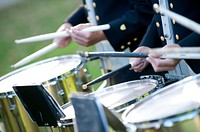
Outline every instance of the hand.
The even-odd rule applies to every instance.
[[[150,62],[147,62],[145,58],[130,58],[130,61],[129,61],[132,66],[131,69],[132,70],[136,71],[134,72],[139,72],[143,71],[148,64]],[[133,52],[137,53],[141,53],[148,54],[149,48],[147,47],[142,46],[140,47],[139,47]]]
[[[106,40],[106,38],[103,32],[104,31],[88,32],[83,32],[80,30],[84,30],[82,29],[87,28],[92,26],[94,26],[88,23],[86,24],[80,24],[74,27],[72,27],[70,31],[71,31],[70,34],[71,38],[76,42],[79,44],[87,47],[93,45],[102,40]]]
[[[58,44],[58,47],[63,48],[70,44],[71,40],[71,37],[59,37],[61,38],[56,38],[52,41],[55,42]],[[68,23],[63,23],[65,24],[61,25],[57,31],[58,32],[65,31],[69,30],[72,26],[72,25]]]
[[[153,67],[155,72],[169,71],[174,69],[176,66],[180,61],[179,59],[160,59],[160,55],[154,53],[150,53],[146,59],[150,64],[151,62],[152,67]],[[176,48],[181,47],[177,44],[167,44],[167,45],[163,47],[163,49],[167,48],[171,48],[176,47]]]

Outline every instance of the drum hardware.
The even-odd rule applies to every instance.
[[[16,132],[20,131],[24,132],[29,130],[29,131],[33,132],[35,129],[35,131],[39,131],[39,128],[32,122],[30,120],[28,116],[24,110],[23,107],[20,107],[19,103],[15,95],[15,93],[11,92],[1,93],[1,101],[0,99],[1,107],[1,115],[2,119],[1,122],[3,126],[5,131],[16,131]]]
[[[17,95],[16,94],[12,92],[8,92],[7,96],[8,100],[8,101],[10,108],[11,111],[15,110],[16,106],[16,105],[13,98],[15,98],[13,97]]]
[[[137,80],[119,84],[107,87],[87,94],[84,93],[85,96],[90,97],[95,97],[105,106],[111,111],[119,118],[121,118],[121,113],[132,104],[133,104],[146,97],[150,95],[156,91],[157,90],[156,85],[157,87],[157,81],[152,79],[146,79],[142,80]],[[67,112],[71,113],[69,107],[72,106],[71,102],[68,102],[62,106],[62,109]]]
[[[155,88],[157,84],[157,81],[152,79],[145,79],[143,80],[133,81],[126,83],[118,84],[114,86],[111,86],[107,88],[97,91],[96,91],[92,93],[86,94],[86,96],[91,97],[95,97],[99,99],[102,104],[103,104],[115,113],[117,112],[121,112],[125,110],[125,107],[127,107],[131,104],[129,103],[137,102],[137,100],[143,96],[150,95],[153,91],[157,90]],[[70,118],[65,118],[57,120],[56,123],[57,124],[59,128],[67,128],[67,129],[73,125],[75,125],[73,119],[70,114],[71,112],[67,110],[70,107],[71,103],[71,102],[68,103],[62,106],[62,109],[63,111],[67,116],[70,115]],[[27,90],[21,92],[25,94],[26,95],[28,95],[34,93],[36,92],[33,92],[26,93]],[[27,86],[13,86],[16,87],[27,87],[26,89],[28,89],[28,88]],[[115,100],[108,99],[110,98],[114,98],[112,97],[116,96]],[[51,124],[46,122],[46,123],[43,124],[47,126]],[[40,87],[38,90],[44,89],[44,87]],[[38,102],[40,101],[32,100],[32,98],[30,101]],[[36,88],[29,88],[31,91]],[[31,102],[29,106],[33,107]],[[45,91],[47,91],[46,88]],[[33,95],[32,95],[32,96],[36,97]],[[44,105],[41,106],[44,107]],[[116,116],[118,116],[117,113]],[[34,84],[33,87],[35,86]],[[148,93],[150,94],[145,94]],[[39,97],[41,96],[36,96]],[[129,98],[132,97],[134,98]]]
[[[153,93],[149,96],[129,107],[123,112],[122,117],[122,121],[132,127],[137,129],[133,131],[140,132],[138,131],[146,132],[150,131],[155,132],[163,132],[167,131],[174,132],[180,131],[184,132],[191,131],[198,132],[200,129],[200,120],[199,115],[200,117],[199,88],[199,81],[200,75],[191,76],[186,78],[182,80],[167,86]],[[148,106],[151,105],[151,107]]]
[[[165,85],[165,80],[162,76],[158,75],[142,75],[144,76],[140,76],[141,81],[143,79],[155,79],[158,83],[157,87],[155,87],[159,89],[164,87]]]
[[[60,129],[60,131],[74,131],[73,127],[74,123],[73,119],[67,119],[69,118],[65,115],[70,113],[65,113],[58,103],[57,102],[46,89],[43,85],[35,85],[19,86],[15,85],[17,86],[13,86],[13,88],[19,99],[33,121],[37,123],[38,126],[46,128],[50,128],[53,132],[54,127],[57,131],[57,129]],[[33,100],[34,96],[38,97]]]
[[[0,106],[1,104],[0,110],[2,117],[3,122],[1,123],[10,131],[14,131],[13,128],[16,128],[16,132],[20,128],[27,129],[31,129],[33,131],[40,131],[36,124],[32,122],[23,107],[20,103],[17,97],[13,97],[13,101],[9,101],[12,103],[9,103],[8,93],[14,96],[12,86],[21,84],[22,85],[38,84],[42,84],[56,100],[60,105],[62,105],[68,102],[70,97],[71,92],[83,91],[82,87],[76,85],[76,81],[82,81],[82,84],[87,82],[87,78],[86,73],[89,74],[89,72],[85,66],[86,62],[82,61],[81,57],[78,55],[64,55],[60,56],[51,58],[40,61],[18,69],[1,77],[0,78]],[[9,109],[14,109],[18,114],[14,117]],[[16,124],[16,118],[23,123]],[[15,104],[16,105],[15,109],[11,106]]]

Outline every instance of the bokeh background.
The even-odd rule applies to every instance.
[[[0,77],[12,71],[17,70],[10,67],[14,64],[29,55],[52,43],[52,40],[30,43],[22,44],[18,45],[14,43],[15,40],[29,37],[37,35],[50,33],[55,32],[58,28],[69,15],[81,4],[81,0],[0,0],[0,57]],[[84,47],[79,45],[74,42],[72,42],[68,47],[64,48],[59,48],[44,55],[27,64],[33,63],[47,58],[64,55],[76,54],[80,51],[92,51],[96,50],[94,46],[88,47]],[[100,70],[98,70],[100,65],[98,61],[92,61],[87,63],[89,71],[91,74],[93,79],[101,75]]]

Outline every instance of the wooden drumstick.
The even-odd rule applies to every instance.
[[[21,66],[41,56],[57,48],[58,46],[58,44],[54,42],[54,43],[51,44],[36,52],[28,56],[15,64],[10,67],[15,68],[16,68]],[[110,25],[108,24],[104,24],[106,25],[94,26],[87,28],[86,28],[81,31],[88,32],[93,32],[102,30],[106,30],[110,28]],[[22,42],[24,42],[23,40]],[[31,40],[32,42],[32,39]]]
[[[160,59],[161,58],[165,58],[178,59],[200,59],[200,47],[182,47],[180,48],[175,47],[171,48],[157,48],[149,49],[149,53],[153,53],[161,55]]]
[[[173,12],[162,7],[157,4],[154,4],[153,6],[156,12],[160,12],[161,14],[166,15],[172,19],[175,19],[177,23],[178,23],[187,28],[199,34],[200,34],[200,24],[198,24],[198,23],[187,18],[183,16]]]
[[[53,43],[36,52],[26,57],[20,61],[15,64],[10,67],[12,68],[16,68],[21,66],[39,57],[57,48],[57,43]]]
[[[154,53],[162,55],[164,54],[173,53],[199,53],[200,55],[200,47],[180,47],[182,48],[172,47],[174,48],[170,47],[172,48],[155,48],[149,49],[148,53],[149,52],[150,53]]]
[[[52,39],[60,37],[65,37],[69,36],[69,33],[67,31],[63,31],[61,32],[50,33],[48,34],[40,35],[27,38],[18,40],[15,40],[15,43],[18,44],[27,43],[40,41]],[[103,30],[107,30],[111,27],[110,26],[109,24],[105,24],[103,25],[93,26],[86,28],[81,31],[86,32],[93,32]]]
[[[167,53],[169,54],[164,54],[159,58],[172,59],[200,59],[200,54],[198,53]]]

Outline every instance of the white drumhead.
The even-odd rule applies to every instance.
[[[121,105],[138,98],[146,93],[151,92],[149,91],[155,90],[155,88],[157,85],[157,81],[150,79],[144,79],[146,80],[141,80],[131,81],[124,83],[119,84],[111,86],[101,90],[95,92],[91,94],[98,98],[98,99],[102,104],[110,109],[112,109],[116,107]]]
[[[144,80],[140,80],[132,81],[115,85],[111,86],[101,90],[91,93],[85,96],[95,96],[102,104],[110,109],[112,109],[112,108],[120,105],[137,98],[154,89],[157,85],[157,81],[151,79],[148,79]],[[70,104],[63,110],[66,116],[66,117],[61,120],[71,119],[75,117],[74,109],[72,105]]]
[[[37,62],[27,66],[14,71],[0,78],[0,93],[8,92],[9,91],[13,91],[12,87],[13,85],[17,85],[36,84],[44,82],[59,76],[77,67],[81,63],[81,59],[79,55],[68,55],[64,56],[56,57],[52,58]]]
[[[155,92],[155,93],[148,97],[144,100],[138,103],[130,109],[128,109],[123,113],[122,118],[124,121],[132,123],[137,123],[144,122],[153,121],[169,117],[183,113],[200,107],[200,75],[195,76],[186,78],[185,79],[170,85],[164,88],[160,91]]]

